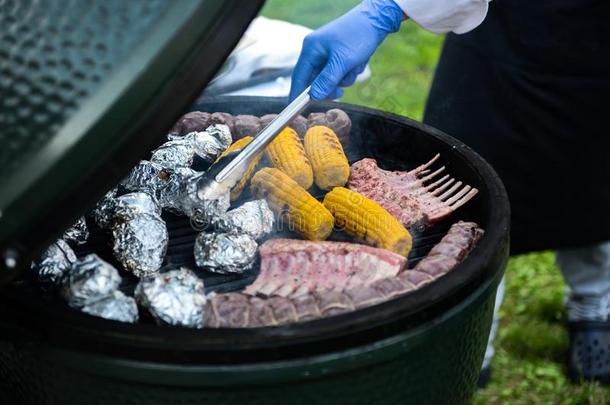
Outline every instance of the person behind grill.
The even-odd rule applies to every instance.
[[[605,210],[610,204],[610,161],[607,157],[610,140],[605,128],[606,99],[610,91],[610,2],[591,0],[498,0],[489,4],[489,0],[365,0],[346,14],[315,31],[306,38],[292,78],[291,99],[311,84],[311,96],[317,100],[341,97],[343,87],[352,85],[376,49],[390,33],[398,31],[403,20],[411,19],[424,28],[435,33],[448,33],[427,102],[424,121],[458,138],[481,154],[497,171],[505,183],[512,205],[511,254],[547,249],[557,249],[557,263],[569,287],[566,299],[570,334],[569,376],[574,379],[610,381],[610,350],[603,351],[610,343],[610,220]],[[497,321],[495,317],[482,372],[488,375]],[[502,300],[503,282],[497,291],[496,310]]]

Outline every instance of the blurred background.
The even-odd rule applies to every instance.
[[[610,389],[589,383],[574,385],[569,383],[563,371],[568,344],[568,336],[563,324],[566,315],[562,306],[564,283],[554,263],[555,258],[553,252],[544,252],[511,258],[506,274],[507,287],[505,301],[501,311],[502,321],[496,346],[497,354],[492,365],[492,380],[486,389],[479,391],[475,399],[475,404],[500,403],[523,404],[527,403],[558,404],[599,404],[610,403]],[[421,120],[428,92],[444,37],[425,32],[413,23],[405,23],[399,33],[390,36],[379,49],[370,62],[371,77],[348,89],[341,101],[368,106]],[[268,0],[262,12],[265,17],[287,21],[314,29],[339,16],[359,2],[355,0],[310,0],[298,2],[291,0]]]

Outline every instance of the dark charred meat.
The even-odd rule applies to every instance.
[[[277,116],[277,114],[268,114],[260,117],[261,127],[261,129],[263,129],[271,123]]]
[[[183,136],[193,132],[199,132],[203,131],[213,124],[223,124],[228,126],[231,132],[234,141],[247,136],[255,136],[271,122],[278,114],[268,114],[261,117],[257,117],[252,115],[240,115],[234,116],[228,113],[222,112],[209,113],[207,112],[193,111],[186,114],[181,117],[169,132],[169,136]],[[330,126],[335,132],[340,131],[345,132],[345,123],[348,122],[351,128],[351,122],[345,113],[339,110],[329,110],[327,119],[325,113],[321,113],[325,118],[321,122],[332,122],[334,126]],[[307,130],[311,125],[305,117],[299,115],[288,125],[292,128],[303,138]],[[328,125],[323,123],[317,125]],[[349,133],[349,127],[346,132]]]
[[[194,111],[186,114],[181,117],[176,123],[170,131],[168,135],[179,136],[183,136],[189,133],[194,132],[198,132],[203,131],[208,128],[211,124],[211,114],[206,112]]]
[[[349,135],[352,124],[348,114],[339,109],[332,109],[324,113],[311,113],[308,117],[308,127],[319,125],[325,126],[331,128],[336,134],[343,145],[345,146],[349,144]]]
[[[261,129],[261,125],[260,118],[252,115],[236,115],[234,122],[235,130],[232,134],[234,141],[242,138],[248,136],[254,137],[259,133]]]
[[[288,126],[293,129],[302,139],[304,136],[308,128],[308,123],[306,118],[301,115],[296,116]],[[268,126],[270,122],[274,120],[277,116],[277,114],[268,114],[260,117],[261,126],[261,130]]]
[[[298,115],[298,116],[294,118],[290,125],[290,127],[296,131],[300,137],[302,139],[307,131],[308,127],[308,122],[306,118],[301,115]]]
[[[413,270],[403,271],[397,276],[383,278],[367,284],[363,284],[342,290],[329,290],[296,296],[291,298],[276,296],[265,298],[239,293],[228,293],[211,296],[208,305],[207,327],[225,327],[230,328],[272,326],[294,322],[305,321],[342,313],[377,304],[418,289],[444,275],[465,259],[484,232],[473,222],[458,222],[452,226],[447,234]]]
[[[368,284],[383,278],[396,276],[406,264],[406,259],[402,256],[386,250],[357,244],[340,242],[317,242],[287,239],[276,239],[265,242],[260,248],[261,264],[260,273],[255,282],[246,288],[245,293],[252,295],[293,297],[318,291],[333,290],[341,291],[347,288]]]
[[[211,124],[222,124],[228,126],[232,135],[235,131],[235,117],[229,113],[221,112],[214,112],[210,118]]]
[[[436,278],[448,272],[464,259],[473,248],[484,233],[485,232],[474,223],[460,221],[452,225],[446,236],[436,245],[431,250],[428,255],[417,264],[414,269],[428,274]]]

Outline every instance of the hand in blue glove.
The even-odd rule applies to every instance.
[[[312,83],[310,95],[316,100],[340,98],[344,91],[338,87],[350,86],[355,82],[357,77],[365,68],[371,56],[389,33],[397,32],[404,17],[402,9],[392,0],[364,0],[363,2],[344,15],[308,35],[303,42],[303,48],[292,76],[292,85],[290,95],[291,100],[298,96],[308,85]]]

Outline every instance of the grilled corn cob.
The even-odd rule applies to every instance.
[[[314,178],[316,185],[323,190],[330,190],[334,187],[343,186],[347,183],[350,171],[349,163],[337,136],[333,130],[324,126],[314,126],[307,131],[304,140],[304,147],[313,168]]]
[[[273,165],[298,183],[302,188],[307,189],[313,185],[313,173],[311,164],[306,154],[302,143],[299,138],[298,134],[292,129],[287,127],[266,147],[266,155]]]
[[[275,168],[264,168],[255,174],[251,182],[251,188],[254,195],[258,198],[265,198],[278,218],[282,218],[286,220],[290,228],[310,240],[325,240],[332,232],[334,221],[332,214],[318,201],[286,174]]]
[[[231,191],[230,196],[231,201],[234,201],[238,199],[248,182],[261,158],[260,154],[252,159],[244,175],[240,180],[237,185],[235,185]],[[219,159],[233,152],[239,152],[245,148],[254,138],[250,136],[246,136],[236,141],[232,144],[220,155],[218,159]]]
[[[384,248],[407,257],[412,246],[412,238],[407,229],[382,207],[375,202],[360,194],[343,187],[336,187],[324,197],[324,205],[334,216],[336,225],[351,235],[367,243],[377,247]]]

